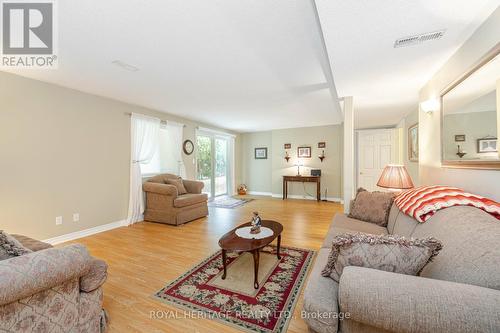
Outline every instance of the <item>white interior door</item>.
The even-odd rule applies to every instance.
[[[379,190],[385,190],[375,185],[376,184],[384,168],[387,164],[395,164],[398,160],[398,149],[397,134],[395,129],[379,129],[375,130],[364,130],[358,131],[357,150],[358,169],[357,176],[357,186],[362,187],[370,191]]]

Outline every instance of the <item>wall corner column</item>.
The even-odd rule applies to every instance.
[[[350,201],[354,198],[355,176],[354,140],[354,117],[353,96],[343,98],[344,131],[343,168],[343,190],[344,212],[348,214],[350,207]]]

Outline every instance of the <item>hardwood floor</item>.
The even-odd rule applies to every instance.
[[[151,311],[177,311],[180,316],[183,311],[150,298],[152,294],[212,253],[218,250],[218,240],[225,232],[242,223],[250,220],[252,211],[258,211],[263,218],[277,220],[284,225],[282,244],[316,250],[320,248],[328,227],[334,214],[342,211],[342,205],[336,203],[318,202],[310,200],[283,200],[257,196],[254,201],[235,209],[210,208],[210,216],[178,227],[161,224],[142,222],[129,227],[123,227],[77,240],[70,243],[81,243],[87,246],[92,255],[105,260],[109,266],[109,275],[104,287],[104,306],[110,318],[109,332],[198,332],[202,333],[239,332],[239,330],[209,319],[185,318],[151,318]],[[301,295],[288,329],[288,333],[298,333],[307,332],[306,323],[299,317],[302,306],[302,295]]]

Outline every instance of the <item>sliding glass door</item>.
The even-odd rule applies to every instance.
[[[228,195],[228,155],[228,143],[227,139],[219,138],[215,138],[215,192],[215,196],[224,195]]]
[[[197,149],[197,179],[201,181],[205,184],[203,191],[205,193],[211,198],[218,196],[229,194],[229,176],[230,172],[229,159],[229,139],[212,133],[199,132],[196,137]]]
[[[212,195],[212,177],[213,173],[212,156],[212,141],[211,137],[203,135],[197,135],[196,141],[197,153],[197,179],[204,183],[203,193],[207,193],[210,198]]]

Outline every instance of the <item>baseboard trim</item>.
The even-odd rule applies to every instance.
[[[288,194],[287,198],[292,199],[311,200],[317,200],[316,197],[306,196],[304,198],[304,195],[294,195]],[[341,198],[333,197],[327,197],[326,200],[329,201],[343,203],[343,201]],[[277,194],[272,194],[272,197],[275,198],[281,198],[284,196],[283,195],[279,193]],[[321,199],[324,200],[324,198]]]
[[[44,240],[42,241],[54,245],[55,245],[69,241],[85,237],[99,233],[128,225],[126,220],[118,221],[98,226],[87,229],[58,236]]]
[[[249,191],[248,194],[251,195],[269,196],[272,196],[272,193],[270,192],[263,192],[253,191]]]
[[[274,198],[282,198],[283,195],[280,193],[262,192],[254,191],[250,191],[246,193],[250,195],[270,196]],[[289,194],[287,198],[293,199],[312,200],[316,200],[316,197],[306,196],[305,198],[304,195],[293,195]],[[327,201],[338,202],[342,204],[343,204],[343,199],[336,197],[327,197],[326,199]]]

